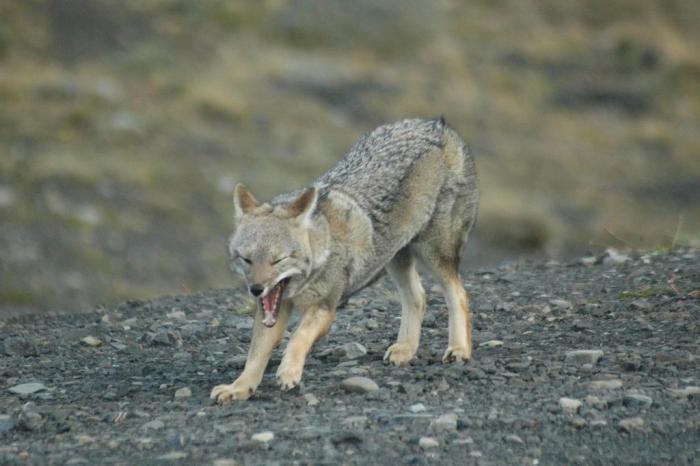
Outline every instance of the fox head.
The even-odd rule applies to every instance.
[[[312,253],[310,249],[309,230],[314,227],[312,219],[318,200],[318,193],[315,187],[308,188],[300,194],[286,203],[274,206],[258,202],[255,198],[240,182],[234,189],[235,230],[230,239],[229,248],[231,270],[243,276],[249,291],[258,301],[263,311],[263,323],[269,327],[275,324],[282,299],[294,297],[311,272],[312,266]]]

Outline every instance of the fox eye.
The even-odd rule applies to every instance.
[[[249,265],[253,262],[251,260],[242,256],[238,256],[247,264]]]
[[[287,255],[289,256],[284,256],[279,258],[275,260],[270,264],[275,265],[288,258],[292,256]]]

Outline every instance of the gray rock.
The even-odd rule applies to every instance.
[[[352,376],[342,381],[341,386],[347,391],[351,393],[365,393],[377,391],[379,388],[377,384],[371,379],[366,377],[358,376]]]
[[[625,406],[644,407],[648,407],[652,405],[653,401],[651,397],[641,394],[635,393],[626,393],[623,398],[623,402]]]
[[[141,428],[144,430],[159,430],[165,427],[165,423],[163,421],[156,419],[143,424]]]
[[[15,428],[16,424],[9,415],[0,415],[0,436],[1,436],[7,432],[9,432]]]
[[[568,310],[573,308],[573,306],[571,302],[563,299],[553,299],[549,301],[549,304],[560,310]]]
[[[342,422],[343,425],[348,427],[359,428],[364,427],[368,420],[367,416],[350,416],[350,417],[343,419]]]
[[[623,384],[621,380],[617,379],[611,379],[609,380],[603,380],[593,381],[587,384],[589,388],[595,390],[608,390],[621,388]]]
[[[601,262],[606,265],[616,265],[624,263],[629,260],[629,256],[622,254],[614,248],[608,248],[604,253],[598,260],[598,262]]]
[[[251,439],[254,441],[262,443],[267,443],[273,440],[275,436],[273,432],[269,431],[263,431],[252,435]]]
[[[315,395],[311,393],[303,394],[308,406],[314,406],[318,405],[320,401],[319,400]]]
[[[622,419],[617,425],[622,429],[628,432],[635,430],[641,430],[644,426],[644,420],[640,417],[635,417],[631,418]]]
[[[191,389],[187,387],[183,387],[175,391],[174,395],[174,399],[186,399],[191,397],[192,395]]]
[[[421,437],[419,440],[419,446],[423,449],[428,449],[435,448],[439,446],[439,442],[435,438],[431,437]]]
[[[453,413],[448,413],[440,416],[432,421],[431,424],[436,430],[457,430],[457,415]]]
[[[559,399],[559,406],[561,407],[562,411],[566,413],[573,414],[577,413],[582,404],[580,400],[564,397]]]
[[[503,345],[503,341],[493,339],[495,340],[490,340],[483,342],[478,345],[481,347],[489,347],[491,348],[501,346]]]
[[[9,356],[19,356],[21,357],[38,356],[38,351],[35,343],[31,339],[23,337],[9,337],[4,340],[3,344],[4,348],[3,349],[5,354]]]
[[[412,413],[418,413],[426,411],[426,407],[421,403],[417,403],[410,406],[409,409]]]
[[[509,434],[511,435],[507,435],[503,438],[508,442],[518,444],[524,444],[524,441],[518,436],[514,434]]]
[[[367,354],[367,350],[364,346],[360,344],[355,342],[351,342],[346,344],[341,347],[341,351],[344,357],[351,360],[359,358]]]
[[[700,387],[696,386],[688,386],[681,389],[669,389],[669,393],[673,396],[681,398],[697,397],[700,396]]]
[[[570,364],[595,364],[603,357],[604,353],[602,350],[574,350],[572,351],[568,351],[565,356],[565,361]]]
[[[22,410],[18,417],[17,427],[22,430],[31,431],[39,430],[45,423],[45,419],[38,413],[33,410],[33,408],[25,409],[26,405]]]
[[[592,395],[587,395],[585,399],[586,404],[597,409],[604,410],[602,409],[607,409],[608,405],[607,401],[603,400],[596,396]]]
[[[102,341],[95,337],[90,335],[88,335],[80,340],[82,344],[92,347],[97,347],[101,345],[102,345]]]
[[[188,456],[189,455],[185,452],[181,451],[171,451],[171,452],[161,455],[157,457],[158,460],[169,461],[173,461],[187,458]]]
[[[28,395],[36,393],[48,389],[44,384],[36,382],[32,382],[34,383],[30,383],[20,384],[9,388],[10,392],[20,395]]]

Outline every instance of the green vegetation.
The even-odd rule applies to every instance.
[[[477,236],[485,243],[514,252],[568,254],[612,244],[643,248],[700,244],[700,29],[700,3],[689,0],[522,2],[514,0],[460,2],[303,0],[229,1],[150,0],[146,1],[12,0],[0,6],[0,306],[85,306],[93,302],[228,285],[224,241],[231,227],[230,192],[235,181],[245,181],[261,199],[305,184],[336,161],[362,133],[381,123],[405,117],[445,115],[477,153],[483,194]]]

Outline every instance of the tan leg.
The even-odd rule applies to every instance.
[[[397,366],[407,364],[415,355],[420,341],[421,327],[425,309],[425,293],[415,266],[415,260],[408,250],[403,250],[398,253],[386,267],[391,278],[399,290],[402,310],[401,321],[396,343],[390,346],[385,353],[384,358]]]
[[[292,303],[282,301],[277,323],[270,329],[262,324],[262,310],[258,309],[256,313],[251,343],[243,373],[231,384],[219,385],[213,388],[210,397],[221,404],[230,402],[234,400],[247,400],[255,391],[262,379],[273,349],[278,345],[282,338],[286,329]]]
[[[288,390],[293,388],[300,383],[306,357],[312,346],[316,341],[328,332],[334,319],[335,314],[335,310],[330,310],[318,307],[308,309],[303,313],[300,323],[292,335],[286,349],[282,360],[276,374],[278,383],[283,390]]]
[[[448,347],[444,354],[442,359],[444,363],[459,361],[467,361],[471,358],[472,344],[472,331],[469,301],[468,295],[462,284],[460,277],[457,273],[441,282],[447,304],[449,319],[448,342]]]

